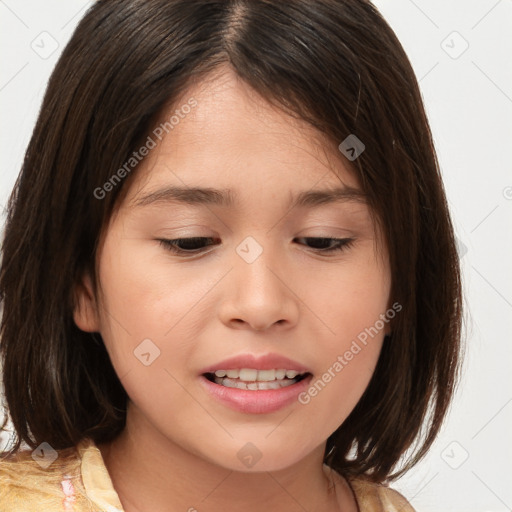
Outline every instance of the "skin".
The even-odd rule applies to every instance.
[[[358,507],[344,477],[334,473],[335,491],[323,460],[326,438],[340,426],[360,399],[376,366],[387,325],[306,406],[297,402],[270,414],[251,414],[235,411],[212,399],[200,384],[200,369],[239,353],[279,353],[309,367],[316,379],[328,370],[365,328],[372,326],[389,307],[390,275],[387,250],[364,202],[348,200],[310,208],[287,208],[290,194],[344,184],[359,189],[359,184],[336,148],[311,126],[272,107],[243,83],[228,68],[189,89],[177,106],[194,97],[198,103],[139,165],[121,205],[103,235],[97,257],[101,294],[95,298],[87,275],[79,289],[74,321],[84,332],[100,332],[115,369],[130,398],[125,431],[111,443],[99,446],[125,511],[210,511],[227,510],[262,511],[355,511]],[[144,194],[169,185],[203,186],[232,189],[239,197],[235,206],[164,203],[135,207],[134,202]],[[214,237],[217,242],[188,259],[172,253],[156,240],[194,237]],[[353,238],[354,244],[328,256],[302,237]],[[134,349],[148,337],[160,349],[160,355],[147,367],[134,356]],[[255,239],[264,252],[250,265],[235,250],[248,235]],[[245,467],[236,454],[250,441],[263,456],[252,468]],[[167,120],[176,107],[164,113]]]

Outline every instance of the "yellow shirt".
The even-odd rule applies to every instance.
[[[114,488],[100,451],[91,439],[85,439],[75,448],[57,451],[57,458],[44,468],[44,465],[33,459],[31,451],[21,451],[12,459],[0,459],[0,512],[123,512],[121,502]],[[372,483],[360,478],[350,480],[350,484],[354,492],[360,512],[415,512],[402,495],[386,486]]]

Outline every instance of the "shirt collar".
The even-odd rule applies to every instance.
[[[78,450],[81,460],[81,474],[84,487],[88,498],[97,506],[99,510],[107,512],[124,512],[118,495],[114,488],[109,474],[107,470],[101,453],[99,449],[91,439],[84,439],[78,446]]]

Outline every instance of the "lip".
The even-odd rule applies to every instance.
[[[303,365],[279,354],[272,353],[260,356],[256,356],[252,354],[242,354],[220,361],[201,370],[199,374],[212,373],[219,370],[241,369],[245,368],[261,370],[279,369],[294,370],[300,373],[312,373],[310,369]]]
[[[272,390],[244,390],[236,388],[231,388],[220,385],[210,381],[203,375],[199,376],[201,384],[209,395],[224,405],[230,408],[243,413],[258,414],[266,414],[274,412],[298,401],[298,395],[307,389],[314,375],[310,374],[305,378],[294,384],[283,388]],[[269,368],[257,368],[260,369],[271,369]]]

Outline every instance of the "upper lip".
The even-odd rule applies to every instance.
[[[213,364],[201,370],[201,374],[210,373],[220,370],[241,369],[245,368],[261,370],[279,369],[294,370],[300,373],[311,373],[307,367],[293,360],[275,353],[272,353],[261,356],[257,356],[252,354],[240,354],[236,356],[228,358]]]

